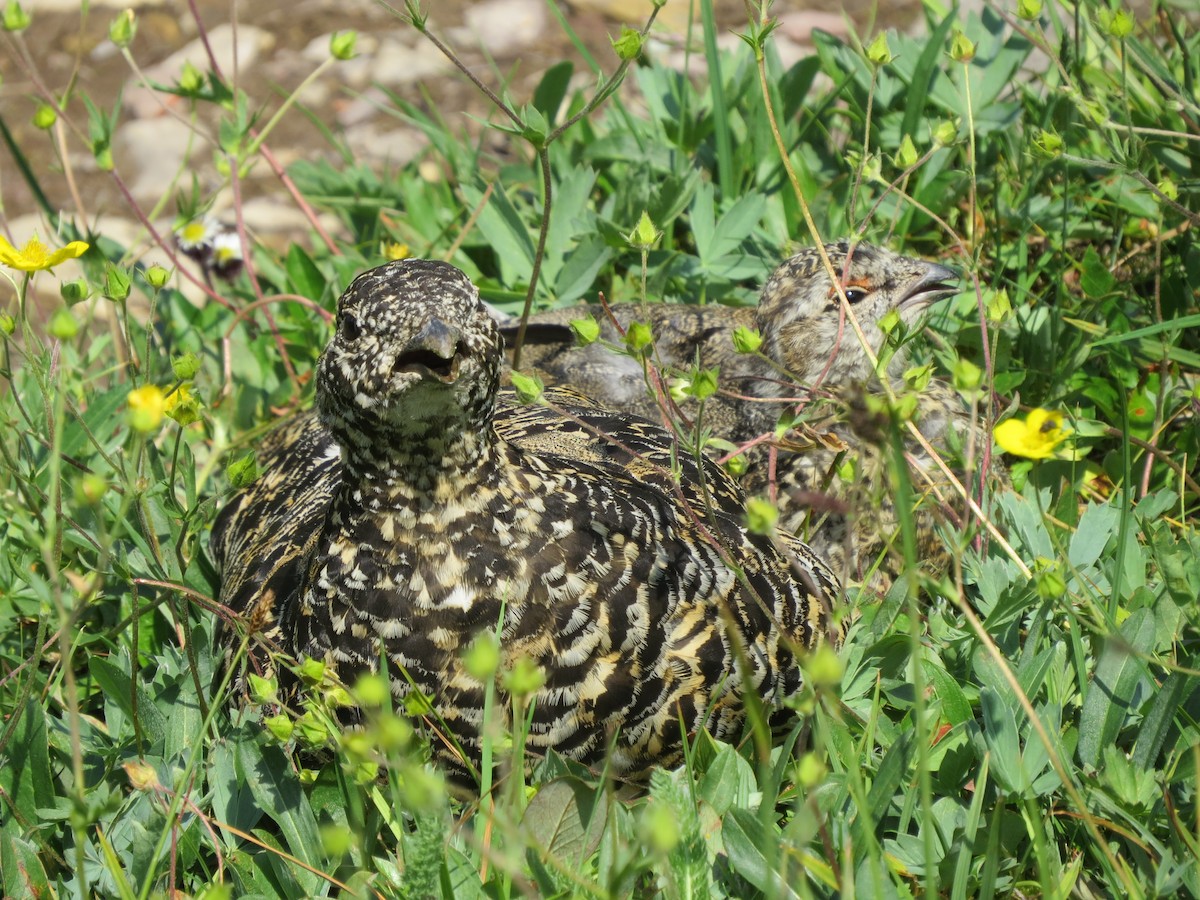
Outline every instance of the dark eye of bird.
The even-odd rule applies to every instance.
[[[346,339],[353,341],[357,339],[361,333],[360,326],[355,316],[347,314],[342,317],[341,327]]]
[[[857,304],[866,298],[869,292],[865,290],[856,288],[846,288],[845,292],[847,300],[850,304]]]

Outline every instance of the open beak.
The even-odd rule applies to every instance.
[[[899,303],[899,308],[906,312],[918,312],[937,300],[958,293],[959,289],[960,274],[953,269],[939,264],[927,263],[925,273],[911,285]]]
[[[460,357],[465,351],[460,330],[435,318],[428,322],[412,340],[403,352],[397,356],[393,364],[393,373],[413,373],[448,384],[454,382],[458,375]]]

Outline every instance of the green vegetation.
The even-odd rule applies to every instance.
[[[1200,153],[1200,32],[1166,3],[1144,18],[1098,2],[1013,0],[966,18],[930,13],[927,38],[868,35],[860,46],[817,35],[816,54],[783,71],[765,19],[746,22],[744,47],[718,53],[707,2],[689,65],[710,74],[697,78],[637,57],[636,32],[596,63],[592,89],[574,90],[570,62],[549,68],[531,97],[510,96],[498,75],[483,77],[498,105],[485,131],[394,96],[394,112],[430,138],[423,160],[385,173],[344,161],[291,166],[296,191],[342,227],[281,253],[235,241],[207,259],[213,297],[194,306],[167,276],[177,250],[167,234],[141,256],[47,207],[46,245],[85,240],[84,281],[67,286],[61,308],[34,312],[26,295],[44,258],[4,247],[0,404],[0,869],[6,896],[442,896],[997,896],[1200,896],[1200,695],[1196,695],[1200,568],[1195,461],[1200,453],[1200,253],[1194,245]],[[493,303],[511,311],[594,298],[746,303],[791,244],[856,234],[963,267],[969,289],[934,312],[930,362],[982,400],[999,397],[996,418],[1042,408],[1063,413],[1071,437],[1012,466],[1013,490],[996,493],[987,512],[1003,542],[976,524],[952,536],[956,566],[941,581],[901,579],[885,598],[855,597],[841,662],[817,658],[795,728],[769,758],[698,736],[683,771],[656,773],[645,795],[627,797],[556,758],[543,762],[527,780],[484,773],[486,798],[459,802],[422,759],[422,739],[372,679],[349,688],[369,712],[366,730],[342,736],[331,720],[344,695],[311,669],[309,708],[298,721],[228,706],[229,680],[214,647],[216,577],[206,556],[207,528],[264,424],[311,399],[310,370],[329,333],[328,310],[352,276],[401,246],[463,267]],[[221,117],[220,148],[230,180],[257,162],[279,98],[235,92],[219,73],[194,71],[159,90]],[[101,169],[121,171],[110,143],[119,111],[88,105],[88,120],[73,121],[87,85],[73,84],[70,96],[41,96],[43,124],[67,118],[72,152],[90,147]],[[191,187],[175,199],[183,246],[212,198]],[[13,147],[33,195],[49,164],[40,152]],[[118,17],[111,36],[135,58],[134,20]],[[520,733],[494,737],[496,761],[520,747]],[[20,41],[21,7],[9,2],[2,23]],[[149,321],[128,312],[134,294],[150,297]],[[511,136],[503,158],[492,156],[497,129]],[[353,52],[341,34],[330,57]]]

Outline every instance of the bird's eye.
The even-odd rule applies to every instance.
[[[860,302],[868,296],[869,292],[859,288],[851,288],[845,288],[846,299],[852,305]]]
[[[361,333],[360,326],[356,317],[350,314],[346,314],[342,316],[341,329],[346,339],[353,341],[357,339]]]

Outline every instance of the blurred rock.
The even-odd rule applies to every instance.
[[[189,124],[164,115],[153,118],[134,119],[126,122],[117,129],[113,144],[113,155],[117,170],[127,182],[131,192],[139,202],[155,203],[167,192],[180,169],[186,163],[189,150],[204,164],[208,163],[206,142],[194,135]]]
[[[532,45],[541,39],[546,23],[545,3],[540,0],[491,0],[468,6],[465,11],[465,27],[454,30],[480,44],[491,56],[501,57],[511,55]]]

